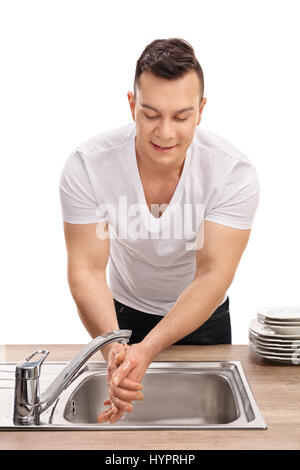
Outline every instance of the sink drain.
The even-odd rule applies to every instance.
[[[71,412],[74,417],[76,413],[76,405],[75,400],[72,400],[71,403]]]

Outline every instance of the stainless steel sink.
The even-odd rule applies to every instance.
[[[51,407],[41,414],[41,421],[39,425],[17,425],[13,424],[14,376],[16,363],[0,364],[0,429],[29,430],[62,429],[106,430],[147,429],[202,429],[232,429],[236,428],[245,429],[253,428],[266,429],[266,424],[260,412],[239,361],[229,362],[153,362],[148,369],[142,381],[143,385],[144,401],[133,401],[134,407],[133,413],[126,413],[122,419],[113,424],[107,423],[97,424],[97,416],[104,408],[103,401],[108,398],[106,380],[106,363],[96,362],[88,362],[80,371]],[[41,392],[47,387],[64,367],[67,363],[58,363],[44,362],[40,381]]]

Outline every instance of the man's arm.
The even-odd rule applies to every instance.
[[[68,280],[71,292],[77,307],[78,312],[84,326],[93,338],[110,331],[119,329],[113,298],[106,281],[106,268],[109,256],[110,246],[110,237],[98,237],[97,233],[101,234],[108,233],[108,223],[88,224],[71,224],[64,222],[64,229],[68,258]],[[132,412],[131,400],[140,400],[144,396],[136,391],[142,389],[141,385],[125,378],[122,384],[123,389],[118,391],[111,399],[114,387],[110,385],[110,377],[124,357],[124,347],[120,344],[113,342],[100,350],[108,364],[108,383],[111,400],[118,417],[122,415],[120,408]],[[126,402],[122,399],[126,390]]]
[[[236,270],[249,238],[251,230],[236,229],[211,222],[204,221],[204,244],[202,249],[196,251],[196,272],[192,283],[183,291],[170,311],[149,333],[143,340],[144,346],[150,350],[152,355],[157,355],[158,353],[187,335],[202,325],[212,314],[221,303],[234,278]]]
[[[116,371],[112,379],[116,385],[127,376],[133,380],[140,381],[146,371],[147,367],[157,355],[161,351],[192,332],[204,323],[219,306],[234,278],[236,270],[250,235],[250,229],[245,230],[231,228],[211,222],[204,221],[204,244],[202,249],[196,251],[196,272],[192,283],[184,290],[168,313],[147,335],[141,342],[130,347],[123,363]]]
[[[112,295],[106,281],[106,268],[109,256],[110,248],[110,242],[109,237],[101,238],[97,236],[97,228],[102,225],[101,229],[107,233],[108,228],[107,223],[91,224],[72,224],[64,222],[64,230],[68,259],[68,281],[71,293],[76,304],[78,312],[82,322],[92,338],[96,337],[106,332],[119,329]],[[105,359],[113,343],[103,350]]]

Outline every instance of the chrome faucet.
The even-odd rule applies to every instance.
[[[40,415],[58,398],[60,394],[70,383],[76,374],[90,357],[100,349],[112,342],[127,343],[131,335],[132,330],[116,330],[97,337],[81,349],[59,374],[40,397],[39,379],[41,370],[41,365],[49,353],[47,350],[37,350],[30,354],[27,358],[16,365],[15,380],[14,412],[13,416],[14,424],[23,425],[40,424]],[[32,361],[33,357],[38,354],[42,356],[36,361]]]

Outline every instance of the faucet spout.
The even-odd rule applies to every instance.
[[[19,363],[16,368],[15,400],[14,405],[14,420],[15,424],[39,424],[39,420],[40,414],[44,411],[57,399],[60,394],[70,383],[80,369],[93,354],[110,343],[116,341],[123,343],[128,343],[132,330],[116,330],[97,337],[81,349],[66,366],[49,386],[43,394],[39,397],[39,379],[41,364],[47,355],[49,351],[36,351],[36,353],[43,353],[44,355],[42,359],[36,362],[28,361],[33,357],[35,353],[31,354],[26,360]],[[34,385],[35,393],[31,393]]]
[[[116,330],[97,337],[80,350],[60,373],[41,396],[39,407],[41,413],[47,409],[57,398],[60,394],[70,383],[75,375],[81,368],[89,358],[99,350],[110,343],[115,341],[127,343],[131,335],[132,331],[130,330]]]

